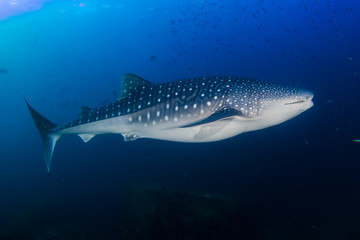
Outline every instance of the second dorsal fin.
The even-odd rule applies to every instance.
[[[125,74],[122,76],[121,87],[121,93],[118,99],[122,99],[128,97],[130,93],[140,89],[140,88],[153,86],[154,85],[150,82],[134,74],[128,73],[130,74]]]
[[[79,115],[80,116],[88,115],[91,111],[91,108],[86,106],[81,106],[81,109]]]

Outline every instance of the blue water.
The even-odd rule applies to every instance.
[[[360,143],[352,140],[360,139],[360,28],[360,2],[352,0],[238,1],[234,0],[158,1],[65,1],[55,0],[45,3],[41,9],[10,17],[0,22],[0,71],[0,99],[1,108],[0,163],[0,239],[293,239],[360,239]],[[311,90],[315,93],[314,107],[297,117],[283,124],[259,131],[247,133],[221,142],[196,144],[176,143],[146,139],[124,142],[121,135],[99,135],[85,145],[78,136],[66,136],[59,141],[55,150],[50,174],[46,170],[40,136],[24,103],[24,97],[42,114],[55,123],[63,123],[77,117],[81,106],[97,107],[115,100],[120,90],[121,75],[129,72],[137,74],[152,82],[157,83],[198,76],[221,75],[243,76],[281,83]],[[174,205],[174,199],[166,201],[156,195],[157,203],[149,202],[139,192],[140,187],[156,193],[152,184],[161,187],[166,195],[168,189],[187,194],[190,199],[200,196],[204,202],[219,198],[231,206],[226,212],[227,219],[216,223],[222,227],[209,226],[191,217],[183,218],[174,224],[162,216],[148,220],[145,212],[155,206],[159,209],[167,209]],[[186,211],[197,212],[200,206],[189,209],[180,204],[173,214],[174,218]]]

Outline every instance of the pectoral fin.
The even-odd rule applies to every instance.
[[[183,126],[180,128],[185,128],[203,125],[218,121],[224,119],[229,118],[235,116],[243,116],[243,114],[239,111],[235,109],[231,108],[227,106],[225,106],[221,108],[208,117],[200,121],[190,124]]]
[[[197,139],[207,139],[223,130],[233,119],[233,117],[227,117],[229,118],[222,119],[215,122],[213,122],[205,124],[202,125],[199,131],[194,137],[195,141]]]

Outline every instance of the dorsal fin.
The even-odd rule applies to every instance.
[[[150,82],[134,74],[128,73],[130,74],[125,74],[122,76],[121,89],[121,93],[118,99],[122,99],[128,97],[129,93],[133,92],[140,89],[144,87],[149,87],[154,85]]]
[[[91,109],[90,107],[85,106],[81,106],[81,108],[79,116],[89,115],[88,114],[90,113]]]

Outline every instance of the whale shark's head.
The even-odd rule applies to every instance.
[[[263,101],[263,107],[259,113],[259,117],[266,121],[270,123],[277,124],[288,120],[298,115],[312,107],[313,105],[312,98],[313,100],[313,93],[309,91],[301,89],[296,89],[282,88],[283,92],[275,92],[279,94],[272,97],[270,96],[264,96]]]
[[[288,120],[298,115],[312,107],[313,103],[312,101],[314,94],[310,91],[302,89],[289,87],[278,84],[271,83],[258,80],[251,80],[247,81],[242,81],[235,85],[230,96],[230,105],[241,113],[240,117],[242,121],[253,122],[253,125],[248,127],[248,130],[259,129],[275,125]]]

